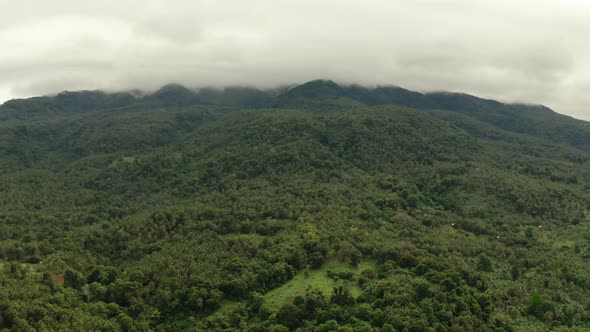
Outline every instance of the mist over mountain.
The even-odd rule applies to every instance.
[[[6,113],[24,111],[20,116],[25,116],[37,107],[45,108],[59,112],[84,111],[114,109],[121,107],[163,106],[176,107],[195,105],[235,106],[258,108],[286,107],[301,108],[326,108],[327,104],[334,103],[336,108],[342,107],[338,102],[352,102],[367,106],[396,105],[425,110],[445,110],[469,116],[498,127],[504,130],[562,141],[586,150],[590,142],[590,124],[558,113],[542,105],[504,103],[460,93],[440,92],[422,93],[411,91],[395,86],[386,86],[371,88],[358,85],[340,85],[330,80],[315,80],[300,85],[264,90],[251,87],[239,87],[190,89],[178,84],[168,84],[152,93],[130,92],[108,93],[100,91],[85,91],[63,92],[53,97],[42,97],[11,100],[0,106]]]
[[[3,47],[0,57],[0,103],[13,98],[35,96],[66,90],[101,89],[116,91],[127,88],[154,90],[168,82],[177,82],[187,86],[204,86],[253,85],[265,89],[285,83],[304,82],[319,77],[372,86],[394,83],[420,92],[445,90],[458,91],[503,101],[531,101],[547,105],[561,113],[588,120],[590,55],[588,42],[590,3],[579,0],[508,1],[460,0],[372,0],[367,6],[348,0],[337,1],[285,0],[280,3],[270,0],[253,0],[242,2],[222,0],[174,0],[173,5],[155,0],[103,0],[92,4],[66,0],[55,0],[48,4],[33,0],[6,3],[0,15],[0,41]]]

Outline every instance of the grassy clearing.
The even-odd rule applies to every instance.
[[[351,282],[344,280],[335,281],[327,275],[328,270],[338,273],[343,272],[353,272],[357,278],[363,270],[376,270],[376,261],[364,261],[357,268],[353,267],[348,264],[337,262],[329,262],[317,270],[312,270],[308,269],[300,272],[292,279],[283,285],[265,294],[265,298],[268,305],[272,307],[276,307],[292,301],[295,297],[299,295],[303,296],[308,287],[312,287],[321,291],[327,296],[331,294],[334,287],[349,283],[349,289],[354,297],[361,295],[361,289],[357,286],[355,282]]]

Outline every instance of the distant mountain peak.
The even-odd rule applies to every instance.
[[[155,96],[169,93],[192,93],[194,92],[180,84],[176,83],[170,83],[165,85],[160,88],[155,92],[154,93]]]
[[[285,93],[291,96],[313,98],[325,96],[336,96],[342,94],[342,88],[338,84],[331,80],[318,79],[296,86]]]
[[[327,79],[315,79],[302,84],[302,86],[309,85],[322,85],[326,86],[339,87],[339,85],[335,82],[333,80]]]
[[[197,93],[187,88],[182,85],[175,83],[171,83],[163,86],[151,95],[150,97],[159,101],[164,105],[169,106],[173,106],[188,105],[198,103],[199,99]]]

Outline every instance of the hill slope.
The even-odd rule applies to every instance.
[[[15,330],[201,331],[205,330],[292,331],[449,331],[584,330],[590,328],[589,203],[590,169],[588,123],[565,117],[539,106],[508,105],[464,95],[416,93],[397,88],[343,87],[329,81],[316,81],[281,92],[236,88],[195,92],[176,85],[167,86],[152,95],[76,92],[5,103],[0,110],[0,327]]]

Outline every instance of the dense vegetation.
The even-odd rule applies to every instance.
[[[590,330],[590,124],[567,117],[540,106],[509,105],[459,94],[421,94],[391,87],[371,89],[355,86],[343,87],[329,81],[314,81],[294,88],[263,91],[248,88],[206,89],[196,92],[172,84],[146,97],[128,93],[66,92],[56,96],[9,101],[0,107],[0,330],[33,331],[584,331]]]

